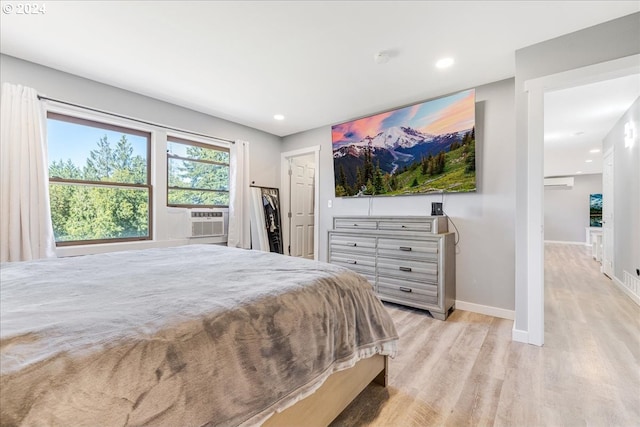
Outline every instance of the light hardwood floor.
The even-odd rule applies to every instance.
[[[545,252],[545,346],[539,347],[511,341],[512,321],[456,310],[445,323],[434,319],[425,312],[390,304],[386,306],[394,319],[400,336],[399,355],[390,363],[390,384],[387,388],[371,385],[333,422],[331,426],[588,426],[640,426],[640,308],[622,293],[612,282],[599,272],[599,264],[592,259],[587,248],[576,245],[546,244]]]

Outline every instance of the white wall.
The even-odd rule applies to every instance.
[[[640,141],[637,135],[640,131],[640,97],[634,103],[610,131],[603,143],[604,153],[610,149],[614,149],[614,204],[613,208],[614,216],[614,276],[624,283],[624,271],[639,279],[636,269],[640,269]],[[634,122],[636,130],[636,139],[631,147],[625,147],[624,138],[624,127],[627,122]]]
[[[544,192],[544,237],[545,241],[580,243],[586,243],[586,236],[585,227],[589,227],[589,208],[590,194],[602,193],[602,174],[590,174],[588,175],[578,175],[574,177],[574,186],[568,189],[561,189],[545,187]]]
[[[635,13],[624,17],[531,46],[516,51],[515,63],[516,135],[516,246],[516,315],[514,329],[526,335],[529,330],[528,318],[529,288],[530,283],[529,278],[533,273],[528,270],[529,257],[537,255],[531,252],[528,238],[529,214],[528,197],[530,196],[528,187],[529,167],[528,162],[533,142],[528,141],[528,97],[524,84],[530,80],[591,65],[639,54],[640,13]]]
[[[280,182],[280,162],[281,138],[255,129],[104,84],[5,55],[0,55],[0,77],[1,81],[35,88],[41,95],[163,125],[231,140],[242,139],[250,142],[250,179],[259,185],[277,187]],[[115,243],[102,245],[87,245],[58,248],[59,255],[73,255],[156,246],[165,246],[190,243],[185,238],[184,209],[166,208],[166,160],[166,130],[152,127],[153,132],[152,141],[152,176],[160,177],[154,182],[153,195],[154,200],[153,225],[154,240],[150,242]],[[190,242],[213,242],[217,239],[197,239]]]
[[[444,210],[455,222],[460,232],[460,241],[456,250],[457,300],[507,310],[514,310],[514,272],[515,154],[514,80],[509,79],[476,88],[476,122],[478,189],[476,193],[444,195]],[[326,126],[283,138],[283,151],[291,151],[305,147],[321,145],[320,157],[319,256],[320,260],[327,260],[327,232],[331,229],[333,216],[346,215],[368,215],[370,198],[334,198],[333,160],[331,142],[331,126]],[[371,199],[371,215],[428,215],[431,211],[431,201],[441,201],[441,195],[381,197]],[[327,208],[329,199],[333,204],[333,208]]]

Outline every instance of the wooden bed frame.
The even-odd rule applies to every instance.
[[[302,425],[307,427],[328,426],[355,398],[367,385],[373,382],[386,387],[388,371],[388,356],[375,355],[369,358],[360,360],[354,367],[332,374],[316,392],[281,412],[273,415],[261,426],[266,427],[272,427]]]

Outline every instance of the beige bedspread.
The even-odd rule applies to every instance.
[[[0,270],[0,425],[115,426],[154,425],[183,426],[259,424],[277,410],[283,409],[317,389],[332,372],[352,366],[357,360],[377,353],[395,355],[397,336],[391,319],[375,296],[370,284],[359,275],[337,266],[274,254],[208,245],[134,251],[1,265]]]

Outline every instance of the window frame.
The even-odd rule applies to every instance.
[[[143,129],[125,124],[117,124],[107,118],[92,114],[89,119],[86,114],[76,110],[48,109],[46,113],[47,122],[51,119],[80,125],[138,136],[146,138],[146,183],[125,183],[110,181],[101,181],[70,179],[49,176],[49,163],[47,163],[47,173],[49,180],[49,186],[52,184],[95,187],[104,188],[128,188],[136,190],[147,189],[148,223],[148,231],[146,236],[79,240],[55,241],[56,247],[74,246],[113,243],[148,241],[153,240],[153,186],[151,182],[152,164],[152,148],[153,132],[147,129]],[[47,140],[47,151],[50,146]]]
[[[229,193],[230,190],[215,190],[199,188],[176,187],[169,185],[170,171],[170,160],[174,159],[191,162],[212,165],[226,166],[230,171],[230,163],[217,162],[210,160],[203,160],[187,158],[169,153],[169,143],[172,142],[190,146],[195,146],[211,150],[225,152],[230,154],[230,148],[227,146],[211,143],[199,141],[191,138],[186,138],[182,136],[177,136],[173,134],[167,134],[166,143],[167,141],[166,160],[166,206],[173,208],[185,208],[189,209],[198,208],[208,209],[213,208],[228,208],[230,205],[196,204],[177,204],[169,202],[169,190],[200,191],[218,193]],[[229,181],[228,188],[231,185]]]

